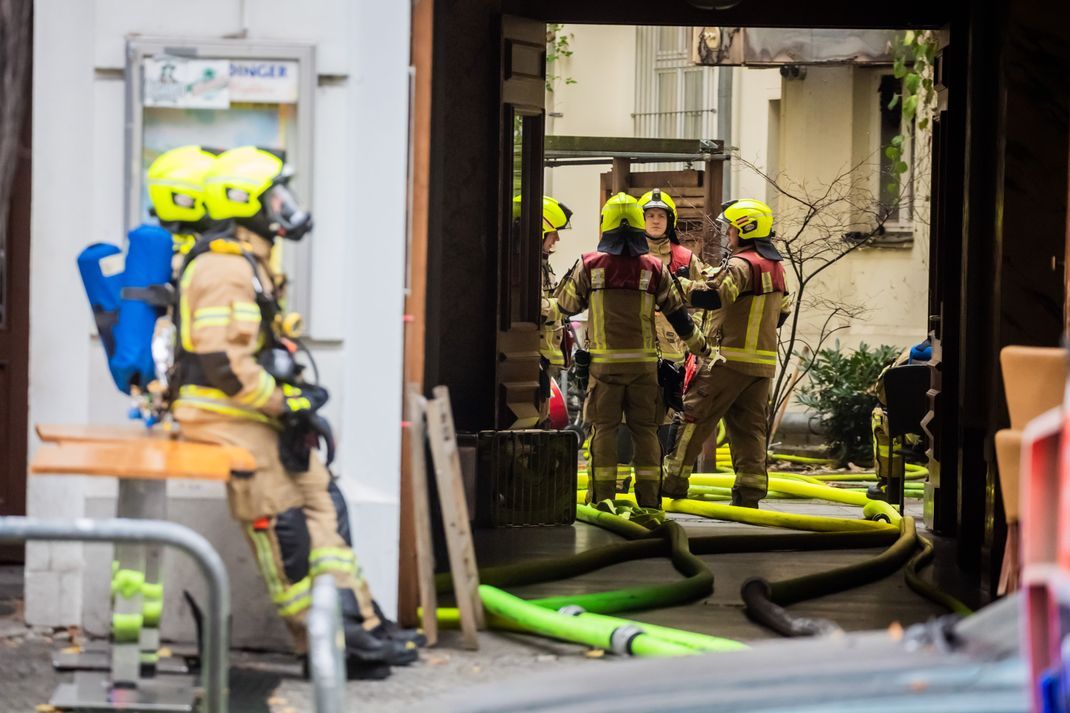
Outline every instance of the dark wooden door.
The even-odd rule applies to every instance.
[[[6,229],[0,244],[0,516],[25,515],[27,475],[27,453],[29,304],[31,141],[29,100],[27,96],[27,112],[23,125]],[[0,561],[22,561],[24,548],[20,547],[0,547]]]

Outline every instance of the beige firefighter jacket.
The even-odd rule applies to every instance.
[[[679,313],[689,322],[682,295],[663,264],[656,257],[646,254],[638,256],[616,256],[599,252],[584,254],[555,292],[558,309],[567,316],[588,309],[587,346],[592,356],[592,373],[638,373],[655,370],[658,357],[656,342],[655,307],[665,314]],[[688,342],[697,347],[702,343],[701,333],[692,327]]]
[[[677,363],[682,363],[687,353],[685,344],[676,334],[665,315],[659,311],[655,316],[655,322],[658,348],[662,358]],[[688,273],[686,277],[677,276],[677,282],[685,301],[689,304],[692,285],[704,279],[708,270],[704,262],[692,252],[687,267]],[[671,269],[672,257],[672,242],[667,238],[655,239],[648,236],[647,241],[651,254],[659,258],[666,267]]]
[[[172,408],[178,421],[194,421],[229,416],[274,424],[274,417],[282,411],[283,395],[275,380],[258,362],[256,357],[264,342],[256,284],[269,296],[276,292],[276,283],[269,267],[270,243],[254,236],[246,242],[233,239],[214,239],[209,251],[194,258],[184,270],[179,283],[179,348],[176,359],[176,376],[180,388]],[[252,256],[252,261],[242,254],[243,250]]]
[[[702,321],[703,328],[712,348],[718,348],[728,367],[747,375],[771,377],[775,374],[778,351],[778,323],[781,316],[790,313],[790,303],[785,292],[768,290],[753,295],[751,265],[744,259],[737,256],[740,251],[736,249],[709,284],[709,288],[718,290],[722,308],[705,312]]]
[[[540,329],[540,355],[548,361],[551,366],[561,368],[565,367],[565,356],[562,350],[562,342],[564,330],[565,318],[557,307],[557,302],[554,296],[557,280],[548,260],[545,255],[542,260],[541,283],[541,309],[542,323]]]

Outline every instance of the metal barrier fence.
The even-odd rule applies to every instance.
[[[206,539],[189,528],[170,522],[150,520],[111,519],[101,520],[77,519],[73,521],[15,517],[0,517],[0,543],[16,543],[31,540],[148,543],[173,546],[189,554],[198,564],[208,584],[208,609],[203,628],[204,650],[202,654],[202,681],[205,691],[205,713],[228,713],[228,622],[230,614],[230,595],[229,580],[222,559]]]
[[[332,576],[324,574],[314,578],[311,607],[307,622],[309,645],[309,667],[314,688],[314,696],[316,713],[345,713],[345,703],[346,667],[344,649],[344,636],[339,595]]]

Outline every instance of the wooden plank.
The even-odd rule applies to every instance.
[[[706,244],[712,244],[717,238],[714,223],[720,212],[719,208],[723,198],[723,179],[724,163],[719,160],[706,160],[705,165],[705,174],[704,187],[706,191],[704,203],[707,215],[704,225],[703,237]]]
[[[39,448],[31,463],[30,469],[33,474],[61,474],[150,479],[192,479],[226,481],[231,473],[235,449],[211,444],[146,439],[141,441],[115,442],[69,442],[56,445],[45,445]]]
[[[612,163],[612,190],[614,195],[621,192],[627,192],[630,181],[630,169],[631,163],[629,159],[623,158],[613,158]]]
[[[449,395],[447,387],[439,386],[434,389],[435,397],[427,403],[427,423],[449,555],[454,589],[460,616],[464,647],[474,650],[478,648],[477,629],[484,627],[483,609],[478,593],[479,579],[463,484]]]
[[[412,507],[412,520],[414,527],[414,545],[420,606],[422,611],[421,622],[429,646],[437,645],[438,638],[437,613],[437,594],[435,584],[435,569],[425,451],[427,441],[425,423],[426,401],[419,393],[414,384],[409,384],[407,391],[407,404],[409,428],[410,500]]]
[[[138,426],[122,426],[83,424],[36,424],[35,429],[40,439],[45,442],[65,444],[70,443],[129,442],[145,443],[151,447],[162,442],[168,441],[177,444],[206,445],[224,452],[230,459],[230,471],[250,473],[256,470],[256,461],[254,456],[244,448],[222,444],[208,444],[176,438],[177,432],[146,428]]]
[[[635,186],[658,187],[669,190],[670,186],[677,190],[690,187],[702,187],[701,172],[693,169],[685,169],[674,171],[640,171],[632,173],[632,181]]]
[[[124,426],[89,424],[35,424],[35,431],[41,440],[47,442],[80,441],[119,441],[134,440],[144,438],[172,438],[176,434],[158,429],[150,429],[133,424]]]

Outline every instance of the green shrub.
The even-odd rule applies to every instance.
[[[852,352],[842,351],[838,342],[835,347],[819,351],[810,374],[810,383],[800,389],[798,401],[817,412],[830,441],[834,456],[844,465],[849,462],[861,465],[871,465],[873,461],[871,421],[871,412],[878,402],[870,390],[883,369],[895,360],[900,350],[894,346],[882,345],[872,350],[864,343]]]

